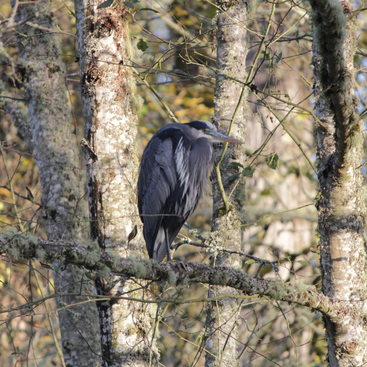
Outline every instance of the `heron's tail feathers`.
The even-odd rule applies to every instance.
[[[153,248],[153,259],[159,262],[163,260],[168,254],[169,249],[167,249],[167,242],[168,238],[166,238],[167,234],[163,227],[160,227],[157,234]]]

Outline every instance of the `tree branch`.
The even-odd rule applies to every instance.
[[[173,285],[195,283],[202,283],[223,286],[228,286],[239,290],[248,295],[254,295],[265,296],[278,301],[284,301],[305,306],[329,315],[335,312],[333,304],[313,286],[295,282],[285,283],[281,281],[257,278],[249,276],[241,271],[227,267],[217,266],[212,267],[201,263],[188,263],[184,264],[177,262],[158,263],[147,259],[122,258],[108,251],[104,252],[93,242],[81,245],[71,242],[52,241],[39,239],[30,234],[21,233],[13,229],[9,229],[0,233],[0,253],[7,256],[16,261],[32,259],[37,259],[42,263],[51,264],[55,261],[60,261],[66,264],[74,264],[103,275],[112,273],[154,281],[167,281]]]

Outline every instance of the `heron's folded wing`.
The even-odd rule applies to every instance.
[[[184,215],[187,217],[191,215],[194,211],[202,194],[203,189],[207,183],[208,176],[212,161],[212,147],[209,141],[205,138],[199,138],[193,142],[189,153],[188,168],[187,168],[189,177],[188,181],[189,183],[188,188],[185,193],[184,202],[185,200],[184,211]]]
[[[138,204],[139,210],[144,226],[144,235],[149,253],[153,251],[156,238],[164,215],[170,213],[164,213],[165,204],[168,198],[174,189],[176,180],[176,175],[172,158],[172,143],[171,139],[162,140],[156,137],[151,140],[143,155],[138,184]]]

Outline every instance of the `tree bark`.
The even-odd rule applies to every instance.
[[[85,219],[87,215],[87,204],[84,198],[83,182],[85,178],[80,172],[80,159],[65,82],[65,69],[60,57],[60,47],[53,31],[54,25],[49,1],[42,1],[28,4],[19,4],[15,22],[19,24],[16,35],[20,54],[19,67],[23,74],[28,111],[28,125],[31,131],[22,133],[31,138],[30,145],[39,170],[42,192],[42,205],[45,230],[49,240],[85,240],[89,234]],[[55,270],[55,287],[59,294],[75,294],[75,296],[57,298],[59,308],[63,308],[59,315],[65,364],[69,366],[99,366],[99,344],[98,315],[94,302],[80,302],[89,299],[76,294],[91,294],[95,293],[94,284],[87,280],[84,270],[72,265],[64,265]]]
[[[97,8],[104,1],[86,1],[76,1],[77,27],[81,74],[83,106],[86,126],[85,131],[87,167],[92,238],[97,240],[101,249],[111,250],[121,255],[138,257],[145,256],[141,234],[130,243],[129,237],[140,223],[137,211],[135,185],[137,181],[138,161],[135,146],[137,131],[137,117],[134,105],[134,81],[131,69],[125,64],[131,64],[130,43],[128,28],[129,9],[121,2]],[[158,353],[152,338],[154,324],[155,306],[143,303],[119,300],[98,302],[102,337],[102,354],[104,366],[144,366],[158,358]],[[103,277],[95,281],[100,295],[134,294],[135,298],[144,297],[141,285],[123,278]]]
[[[244,97],[246,93],[244,87],[230,79],[245,80],[247,47],[245,26],[247,18],[246,1],[217,1],[220,10],[217,16],[217,73],[214,103],[214,121],[219,129],[240,139],[244,138],[246,107],[245,109]],[[215,171],[217,176],[213,186],[213,224],[212,228],[215,233],[215,241],[221,244],[225,243],[227,248],[237,251],[241,251],[241,221],[236,211],[231,208],[229,194],[234,185],[230,180],[231,176],[238,174],[238,169],[231,164],[231,160],[240,160],[241,147],[228,146],[225,152],[222,147],[215,150],[216,164]],[[237,356],[238,320],[241,304],[236,298],[226,298],[209,303],[207,319],[206,360],[205,367],[228,366],[237,367],[239,362]],[[212,265],[229,266],[237,269],[241,268],[241,260],[239,256],[220,253],[212,257]],[[238,295],[238,290],[214,286],[209,289],[209,298],[215,298],[227,295],[234,296]]]
[[[331,317],[324,317],[327,332],[329,364],[333,367],[361,366],[367,363],[366,288],[366,258],[364,232],[365,224],[365,209],[362,193],[362,182],[361,165],[363,154],[362,122],[356,110],[356,102],[353,96],[354,78],[355,34],[353,17],[349,14],[344,14],[341,2],[329,0],[324,2],[310,1],[313,11],[314,38],[313,51],[313,60],[315,80],[314,91],[317,101],[314,109],[320,121],[316,121],[317,154],[320,197],[317,204],[319,215],[320,251],[324,293],[334,303],[340,305],[340,311]]]

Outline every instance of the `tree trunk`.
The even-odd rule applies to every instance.
[[[356,102],[353,96],[354,78],[355,34],[353,17],[349,14],[343,14],[343,8],[339,1],[328,0],[323,2],[310,1],[314,12],[313,17],[314,30],[313,59],[315,81],[314,90],[317,101],[315,108],[317,116],[320,121],[316,121],[317,152],[318,162],[318,175],[320,187],[320,197],[318,201],[321,263],[323,282],[323,292],[338,306],[338,310],[331,317],[325,317],[328,345],[329,362],[331,367],[361,366],[367,364],[367,325],[365,317],[366,313],[366,258],[364,232],[365,224],[365,208],[362,196],[362,182],[361,167],[363,147],[362,123],[356,110]]]
[[[246,1],[235,2],[225,1],[217,1],[218,5],[221,9],[217,17],[217,74],[214,104],[214,121],[220,130],[242,140],[244,139],[246,105],[244,104],[245,90],[241,85],[229,78],[245,80],[247,47],[245,26],[247,18]],[[213,229],[215,233],[215,242],[226,245],[228,249],[241,251],[241,223],[236,211],[231,208],[229,193],[233,187],[229,177],[238,174],[238,169],[231,164],[232,159],[239,160],[241,147],[229,146],[222,160],[223,147],[216,149],[216,155],[215,171],[217,175],[213,188]],[[207,319],[206,367],[227,366],[236,367],[239,362],[237,358],[238,320],[241,304],[234,299],[227,298],[209,303]],[[212,264],[241,268],[241,261],[239,257],[218,252],[212,259]],[[212,286],[209,290],[209,297],[219,297],[225,295],[237,295],[238,291],[225,287],[218,287]],[[223,186],[218,181],[219,169],[221,169],[221,179]],[[223,197],[223,188],[226,194],[228,202]]]
[[[76,1],[77,26],[81,73],[83,106],[86,125],[85,133],[86,143],[86,155],[88,163],[88,182],[92,237],[98,240],[100,248],[112,251],[124,257],[141,257],[146,255],[141,234],[130,243],[129,238],[140,224],[136,204],[136,187],[138,168],[138,161],[135,146],[137,131],[137,117],[134,105],[134,81],[130,67],[124,66],[131,63],[129,34],[128,29],[129,9],[120,2],[107,6],[96,7],[104,1]],[[98,302],[102,337],[102,357],[104,366],[143,366],[156,359],[158,354],[151,336],[154,325],[155,306],[138,302],[110,299],[112,300]],[[136,298],[143,298],[142,283],[119,278],[108,278],[98,278],[96,282],[98,293],[109,296],[128,296]]]
[[[16,22],[20,24],[17,30],[17,38],[20,55],[20,68],[23,72],[28,110],[28,125],[31,132],[23,134],[31,138],[30,145],[39,170],[42,192],[42,204],[45,229],[48,239],[82,241],[89,237],[89,231],[85,219],[87,215],[87,204],[85,200],[83,183],[85,178],[80,172],[80,161],[65,81],[65,70],[60,58],[60,48],[54,33],[54,25],[49,2],[43,1],[32,4],[18,4]],[[85,272],[74,265],[62,265],[55,273],[55,285],[58,295],[67,294],[58,299],[58,307],[65,309],[59,312],[60,324],[65,364],[69,366],[99,366],[99,341],[98,314],[94,302],[81,303],[88,298],[72,294],[95,294],[95,287],[85,276]]]

